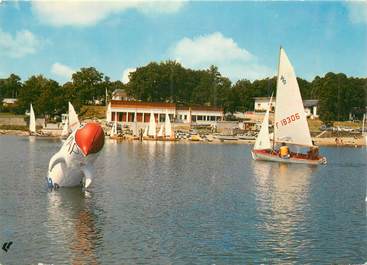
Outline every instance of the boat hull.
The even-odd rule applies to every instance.
[[[288,163],[303,164],[315,165],[326,164],[327,162],[325,157],[319,157],[316,159],[308,159],[303,155],[294,156],[289,158],[283,158],[279,157],[279,155],[269,152],[271,151],[265,150],[252,150],[251,152],[254,160],[258,160],[274,162]]]

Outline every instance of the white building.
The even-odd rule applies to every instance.
[[[306,116],[312,119],[314,118],[318,118],[318,115],[317,110],[318,100],[303,100]],[[255,97],[254,100],[255,98],[254,108],[255,112],[264,112],[267,110],[270,99],[270,97]],[[271,107],[271,111],[275,111],[275,105],[276,97],[272,99]]]
[[[17,102],[17,98],[3,98],[2,102],[3,106],[8,106],[13,105]]]
[[[111,100],[108,106],[106,116],[107,121],[109,122],[117,120],[123,124],[127,124],[136,122],[139,123],[149,123],[151,113],[153,113],[157,123],[163,123],[165,120],[165,114],[168,113],[172,122],[209,125],[214,124],[218,121],[223,120],[223,108],[203,106],[183,107],[177,106],[173,103],[146,102],[122,100]]]

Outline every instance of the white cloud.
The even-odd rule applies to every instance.
[[[211,65],[216,65],[224,76],[228,76],[232,81],[244,78],[251,79],[251,80],[275,74],[274,71],[269,68],[258,63],[257,58],[244,48],[240,48],[236,42],[233,39],[224,37],[221,33],[217,32],[212,34],[198,37],[193,39],[187,38],[183,38],[172,47],[169,53],[172,58],[182,63],[185,67],[189,67],[195,69],[200,69],[207,68]]]
[[[57,62],[53,64],[51,68],[51,73],[53,73],[55,75],[65,78],[69,80],[71,79],[72,75],[75,71],[71,68],[67,66]]]
[[[129,82],[129,75],[131,72],[135,72],[136,70],[136,68],[128,68],[124,70],[122,76],[122,81],[125,85],[126,84]]]
[[[1,54],[9,56],[9,57],[18,58],[22,57],[26,55],[35,53],[41,45],[41,40],[37,37],[30,31],[26,30],[17,31],[13,37],[9,32],[5,32],[0,29],[0,46]]]
[[[361,1],[362,2],[358,2],[354,1],[354,2],[351,1],[346,3],[347,8],[349,13],[349,17],[352,22],[355,23],[367,23],[367,2]]]
[[[172,13],[176,12],[184,5],[184,1],[171,1],[169,2],[153,1],[131,0],[127,1],[81,1],[66,0],[62,1],[32,1],[32,10],[42,22],[56,26],[87,26],[94,25],[112,14],[122,12],[130,9],[134,9],[145,14],[159,14]]]

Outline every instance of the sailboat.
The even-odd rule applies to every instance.
[[[30,116],[29,127],[29,131],[30,135],[35,135],[36,133],[36,125],[35,114],[31,103],[30,106]]]
[[[150,116],[149,128],[148,132],[148,136],[155,138],[156,136],[156,125],[155,118],[153,113],[151,113]]]
[[[75,129],[80,127],[80,123],[78,117],[75,110],[73,106],[69,101],[68,104],[68,117],[66,121],[63,126],[63,129],[60,137],[67,138],[69,134],[75,130]]]
[[[72,104],[69,101],[68,106],[68,120],[69,126],[68,124],[69,130],[74,131],[75,129],[80,127],[80,123],[78,117]]]
[[[146,137],[148,137],[148,126],[146,126],[144,131],[143,135],[144,139]]]
[[[171,140],[174,140],[174,133],[172,129],[170,119],[168,114],[166,111],[165,122],[165,137]]]
[[[117,136],[117,120],[115,120],[115,122],[113,124],[112,129],[111,127],[110,137],[113,138]]]
[[[160,129],[157,135],[157,137],[161,139],[163,136],[163,132],[164,126],[163,123],[160,127]]]
[[[286,158],[281,158],[275,148],[275,144],[283,143],[301,147],[305,147],[314,148],[309,129],[299,88],[294,70],[283,48],[280,49],[277,84],[273,139],[271,144],[268,130],[269,120],[270,104],[265,114],[261,129],[257,138],[252,153],[253,160],[261,160],[277,162],[309,164],[326,164],[326,158],[318,155],[314,156],[300,153],[290,153],[290,157]]]

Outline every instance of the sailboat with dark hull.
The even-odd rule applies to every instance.
[[[265,114],[261,129],[257,138],[252,153],[253,160],[262,160],[267,161],[288,163],[311,164],[311,165],[326,164],[327,161],[325,157],[318,155],[318,148],[313,145],[301,96],[295,73],[293,68],[283,48],[280,49],[277,84],[274,124],[274,130],[272,142],[270,141],[269,128],[269,115],[271,99],[266,113]],[[290,156],[286,157],[281,157],[275,146],[280,143],[300,147],[307,147],[311,149],[308,153],[290,152]]]

